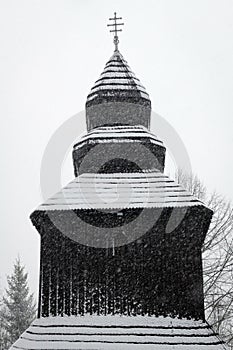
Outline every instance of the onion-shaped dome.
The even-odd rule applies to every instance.
[[[119,124],[124,125],[142,125],[148,128],[150,123],[151,103],[149,96],[144,87],[132,71],[119,51],[117,49],[106,64],[104,70],[92,88],[87,98],[86,106],[87,124],[88,130],[98,126]]]

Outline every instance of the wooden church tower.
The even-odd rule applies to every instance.
[[[86,108],[87,133],[73,147],[73,159],[75,178],[57,194],[50,198],[31,214],[31,220],[41,237],[40,283],[38,311],[38,317],[14,344],[11,349],[33,350],[38,349],[99,349],[208,350],[226,349],[224,344],[205,321],[201,249],[212,217],[212,211],[164,173],[166,147],[150,130],[151,101],[147,92],[130,68],[118,49],[119,18],[114,15],[113,24],[115,50],[87,97]]]

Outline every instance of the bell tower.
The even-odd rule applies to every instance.
[[[86,108],[87,132],[73,147],[74,179],[58,192],[33,211],[30,218],[41,238],[40,275],[38,317],[11,348],[27,350],[68,349],[97,349],[194,350],[222,350],[226,347],[205,321],[202,264],[202,246],[211,221],[212,210],[164,173],[166,149],[162,141],[150,131],[151,102],[145,89],[128,65],[119,51],[119,18],[115,14],[110,25],[114,34],[114,52],[87,97]]]

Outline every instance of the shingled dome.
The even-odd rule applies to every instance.
[[[87,126],[88,130],[98,126],[119,124],[134,125],[145,125],[148,129],[151,110],[151,102],[149,96],[144,87],[132,71],[119,51],[115,51],[112,56],[106,64],[104,70],[92,88],[87,98],[86,106],[87,122]]]

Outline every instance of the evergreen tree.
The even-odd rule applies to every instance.
[[[0,350],[5,350],[9,349],[9,348],[11,344],[9,340],[9,337],[6,331],[4,326],[3,309],[2,303],[1,302],[0,309]]]
[[[13,344],[26,329],[28,327],[35,317],[36,310],[36,306],[34,300],[33,294],[29,294],[29,290],[27,278],[28,278],[28,274],[24,270],[24,266],[21,265],[20,259],[17,259],[14,265],[14,270],[12,275],[7,277],[8,287],[6,290],[6,295],[3,299],[3,306],[1,314],[1,318],[3,323],[3,328],[8,339],[10,344]]]

